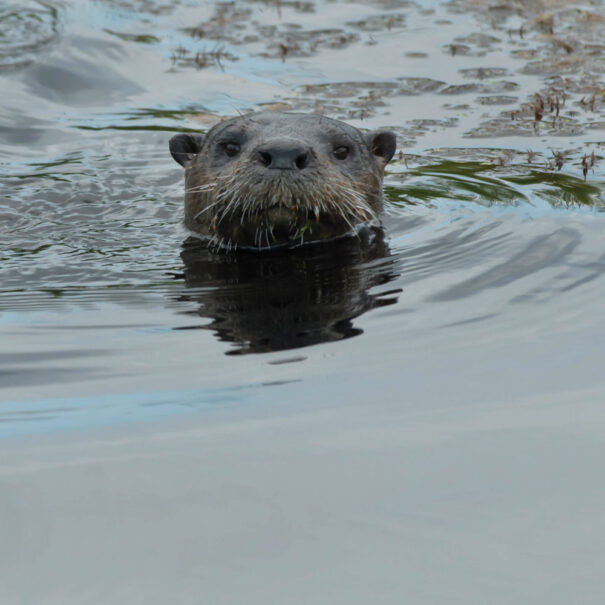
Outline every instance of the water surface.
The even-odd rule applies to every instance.
[[[6,603],[197,603],[201,601],[231,603],[401,603],[599,603],[605,589],[601,571],[605,494],[598,480],[603,452],[605,384],[602,371],[605,201],[603,3],[530,2],[522,9],[508,3],[426,2],[159,2],[148,0],[33,1],[0,3],[0,433],[2,444],[0,520],[9,531],[0,552],[0,594]],[[384,237],[365,247],[355,240],[281,255],[218,256],[188,243],[182,222],[183,170],[169,157],[167,141],[174,132],[207,130],[218,118],[265,108],[318,111],[365,129],[388,126],[397,132],[400,150],[385,175]]]

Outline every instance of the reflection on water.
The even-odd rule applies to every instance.
[[[471,297],[489,288],[501,288],[515,281],[539,272],[543,269],[558,265],[571,254],[581,241],[581,235],[575,230],[567,228],[560,228],[550,234],[532,239],[528,245],[502,263],[492,267],[476,276],[432,297],[431,300],[442,301]]]
[[[272,2],[213,3],[193,0],[165,3],[152,0],[29,1],[0,3],[0,57],[4,110],[0,118],[0,322],[8,357],[2,357],[0,387],[7,400],[60,399],[76,393],[139,391],[142,377],[153,373],[167,393],[175,376],[193,392],[203,382],[241,370],[239,358],[264,365],[249,380],[281,381],[278,368],[298,364],[302,381],[310,360],[342,348],[342,365],[360,346],[369,358],[382,357],[397,367],[400,354],[419,334],[430,335],[441,326],[478,326],[488,323],[496,336],[532,325],[535,301],[572,308],[601,299],[602,255],[598,233],[605,196],[602,127],[603,102],[597,14],[556,7],[544,22],[539,3],[528,2],[524,12],[461,2]],[[222,116],[257,108],[314,110],[347,119],[360,128],[390,127],[398,131],[401,154],[387,167],[385,234],[366,248],[353,241],[281,255],[216,256],[188,244],[182,250],[182,175],[169,158],[167,142],[173,132],[203,131]],[[302,346],[305,363],[280,365],[283,353]],[[551,70],[574,59],[578,73],[554,78]],[[584,32],[582,45],[563,41],[562,32]],[[544,74],[535,66],[548,61]]]
[[[457,161],[445,160],[434,162],[429,155],[417,158],[419,165],[411,167],[406,161],[406,170],[399,174],[404,187],[401,193],[401,185],[392,174],[392,183],[398,185],[392,192],[391,200],[396,203],[399,198],[409,203],[420,202],[429,203],[438,199],[455,199],[462,202],[472,202],[487,206],[528,204],[542,207],[545,202],[554,208],[561,207],[573,208],[585,206],[592,209],[602,210],[605,206],[605,187],[601,181],[587,181],[578,175],[560,173],[552,163],[538,169],[531,163],[531,156],[521,153],[513,164],[509,154],[507,163],[499,150],[471,150],[474,155],[481,153],[485,156],[484,161],[463,161],[465,152],[458,152],[463,157]]]
[[[241,253],[236,256],[212,253],[200,247],[193,238],[187,242],[181,256],[185,266],[184,279],[189,289],[200,291],[182,295],[178,300],[195,302],[200,308],[186,313],[212,320],[199,326],[187,326],[179,329],[192,329],[199,327],[212,330],[221,341],[236,343],[237,347],[228,353],[267,352],[291,349],[353,337],[364,332],[352,322],[358,316],[371,309],[396,303],[398,289],[369,293],[372,287],[385,285],[396,277],[382,233],[378,232],[369,243],[353,238],[296,250],[289,254],[272,254]]]
[[[0,2],[0,72],[19,69],[29,66],[36,58],[40,54],[48,50],[49,45],[58,40],[60,27],[59,22],[59,7],[34,0],[19,0],[19,2]]]
[[[605,277],[603,230],[605,199],[605,5],[601,1],[305,0],[218,2],[199,0],[0,0],[0,528],[0,600],[1,604],[301,603],[541,604],[602,603],[603,491],[600,481],[605,429],[603,364]],[[269,108],[321,112],[367,130],[383,127],[397,131],[399,149],[385,176],[384,233],[365,245],[354,239],[280,254],[215,255],[184,239],[182,173],[169,156],[168,141],[174,132],[203,132],[224,115]]]

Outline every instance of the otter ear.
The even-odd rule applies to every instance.
[[[366,134],[366,140],[371,151],[377,158],[382,168],[391,160],[396,150],[396,136],[392,131],[384,130],[376,130]]]
[[[185,167],[189,167],[195,158],[194,156],[199,153],[203,144],[204,136],[199,134],[180,134],[172,137],[169,143],[170,152],[175,161]]]

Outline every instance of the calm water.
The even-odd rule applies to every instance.
[[[0,584],[5,603],[362,603],[600,603],[605,589],[602,577],[605,495],[600,479],[605,439],[605,378],[602,358],[605,333],[605,213],[605,3],[531,2],[521,11],[506,3],[425,2],[158,2],[154,0],[0,1],[0,435],[6,454],[0,465],[0,521],[11,529],[0,550]],[[385,236],[367,248],[354,241],[278,255],[219,256],[187,244],[182,221],[183,170],[170,159],[167,141],[175,131],[206,130],[216,118],[267,107],[322,112],[363,128],[390,127],[397,131],[401,150],[386,174]]]

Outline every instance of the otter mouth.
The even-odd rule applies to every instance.
[[[280,204],[276,204],[249,213],[235,212],[226,219],[217,223],[210,243],[216,246],[229,249],[246,249],[263,250],[287,247],[291,248],[314,242],[327,241],[353,235],[359,235],[361,226],[379,226],[379,221],[373,214],[365,219],[334,213],[322,212],[317,208],[287,206]]]

